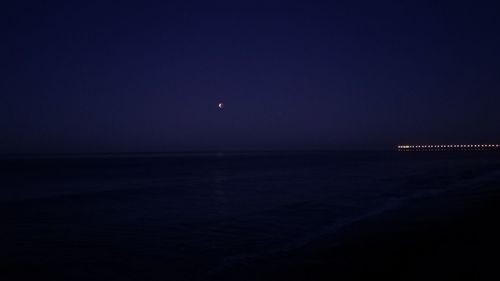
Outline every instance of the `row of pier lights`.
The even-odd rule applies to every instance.
[[[447,144],[449,145],[399,145],[398,144],[397,149],[401,151],[405,151],[426,150],[477,150],[496,149],[500,149],[500,144],[459,144],[461,145],[455,144],[451,144],[453,145]]]

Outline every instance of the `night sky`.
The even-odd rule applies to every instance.
[[[231,150],[318,149],[389,149],[399,143],[500,143],[500,7],[493,2],[368,1],[284,1],[279,2],[231,1],[226,3],[210,1],[166,1],[154,3],[142,1],[85,1],[73,2],[17,1],[1,8],[0,153],[51,153]],[[218,107],[219,101],[224,103],[223,110]]]

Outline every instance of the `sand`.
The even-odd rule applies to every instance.
[[[401,208],[360,221],[342,229],[338,233],[322,238],[294,251],[281,253],[216,273],[211,276],[211,280],[500,280],[500,233],[498,225],[500,214],[500,186],[492,185],[466,191],[452,191],[435,197],[413,200]]]

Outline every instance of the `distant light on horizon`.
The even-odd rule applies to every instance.
[[[441,151],[462,150],[483,150],[500,149],[500,144],[449,144],[427,145],[412,145],[406,144],[408,145],[397,145],[397,150],[400,151]]]

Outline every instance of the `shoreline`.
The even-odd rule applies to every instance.
[[[318,239],[298,249],[258,259],[242,265],[237,265],[212,275],[208,280],[364,280],[379,277],[385,280],[500,280],[500,273],[496,269],[496,259],[489,258],[500,252],[500,232],[495,222],[500,213],[500,188],[493,182],[479,188],[453,190],[428,198],[415,199],[402,206],[354,223],[341,229],[332,236]]]
[[[385,280],[498,280],[494,262],[489,256],[500,253],[499,232],[494,224],[500,213],[500,168],[497,157],[463,158],[427,158],[387,160],[383,158],[368,159],[372,165],[361,171],[351,169],[365,163],[355,157],[356,161],[340,162],[349,174],[349,184],[340,180],[337,191],[328,184],[336,179],[323,161],[311,162],[319,165],[321,190],[310,184],[315,174],[306,168],[304,177],[291,178],[278,174],[278,191],[293,194],[328,190],[327,197],[290,205],[273,203],[268,213],[264,207],[249,215],[221,216],[221,220],[201,220],[186,226],[181,224],[191,218],[204,218],[195,207],[212,194],[213,205],[201,205],[205,211],[214,206],[224,208],[229,201],[220,201],[221,192],[228,192],[224,198],[244,198],[258,204],[262,199],[258,196],[243,196],[233,188],[237,182],[252,190],[254,186],[274,178],[259,178],[253,173],[248,174],[250,181],[244,180],[221,186],[214,184],[214,193],[206,192],[193,197],[186,196],[188,189],[174,189],[170,192],[150,180],[152,175],[173,186],[178,184],[164,175],[165,167],[171,167],[171,162],[138,162],[141,168],[124,165],[119,161],[95,167],[84,160],[82,165],[68,166],[66,161],[52,167],[64,167],[62,175],[50,166],[38,171],[28,162],[24,170],[13,169],[11,182],[15,183],[26,174],[33,177],[26,180],[27,189],[21,194],[37,190],[35,182],[53,183],[57,192],[83,180],[101,185],[72,188],[75,196],[4,202],[2,206],[2,218],[7,227],[0,242],[5,243],[0,276],[7,279],[28,280],[33,278],[59,280],[274,280],[361,280],[379,277]],[[171,176],[186,175],[192,167],[206,167],[204,172],[186,178],[193,179],[196,187],[203,187],[211,170],[216,181],[219,169],[208,168],[212,162],[187,165],[187,169],[172,170]],[[117,189],[124,192],[102,193],[100,187],[108,187],[109,179],[118,180],[120,186],[132,179],[140,183],[131,189]],[[293,166],[286,166],[288,172],[303,169],[310,159],[298,158]],[[195,211],[194,215],[175,220],[171,212]],[[344,212],[338,202],[349,202],[351,196],[360,196]],[[256,163],[249,161],[235,170],[221,169],[230,175]],[[274,158],[269,167],[276,168],[288,160]],[[129,213],[150,220],[145,222],[128,218]],[[367,177],[365,181],[352,181],[353,177]],[[274,195],[274,189],[256,195]],[[144,167],[156,167],[151,171],[144,172]],[[292,242],[281,243],[280,236]],[[240,206],[234,206],[231,210],[240,210]],[[138,175],[128,177],[134,170]],[[50,189],[41,189],[45,195]],[[233,162],[223,162],[229,167]],[[303,199],[295,195],[293,199]]]

